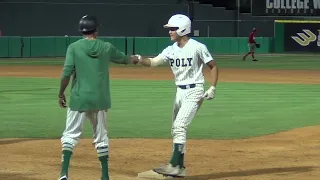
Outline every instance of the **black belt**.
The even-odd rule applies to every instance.
[[[182,89],[188,89],[196,87],[196,84],[190,84],[188,85],[179,85],[178,87]]]

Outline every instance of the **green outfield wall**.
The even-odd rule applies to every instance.
[[[41,36],[37,37],[3,36],[0,39],[0,57],[4,58],[35,57],[63,57],[69,44],[76,41],[82,37],[80,36]],[[159,54],[163,49],[172,43],[169,38],[165,37],[98,37],[101,39],[109,42],[116,46],[120,50],[128,54],[138,54],[152,56]],[[248,51],[247,41],[246,37],[205,37],[195,37],[195,39],[207,45],[210,52],[214,54],[242,54]],[[257,49],[256,53],[269,53],[274,52],[274,38],[261,37],[257,38],[257,42],[261,44],[261,48]]]

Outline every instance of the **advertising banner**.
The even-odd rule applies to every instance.
[[[294,23],[294,20],[293,22],[284,24],[284,50],[287,51],[295,51],[316,52],[320,52],[320,22],[316,23],[314,20],[312,23],[308,23],[301,21],[304,23]]]
[[[320,0],[251,0],[251,8],[252,16],[292,16],[290,17],[298,16],[302,17],[303,16],[320,16]]]

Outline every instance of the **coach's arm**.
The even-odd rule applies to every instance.
[[[58,96],[59,99],[59,103],[60,107],[65,108],[66,106],[66,100],[65,95],[64,93],[69,83],[70,79],[70,78],[75,71],[75,65],[74,56],[73,47],[71,44],[67,49],[65,62],[64,63],[63,71],[61,77],[60,88]]]
[[[111,43],[109,47],[110,47],[111,57],[111,61],[118,64],[131,64],[129,63],[135,64],[139,62],[138,57],[133,55],[129,56],[119,50],[114,46]]]

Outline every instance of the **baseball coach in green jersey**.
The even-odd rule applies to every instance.
[[[103,41],[97,38],[99,24],[96,17],[86,15],[81,18],[79,22],[79,31],[83,34],[83,38],[69,45],[67,49],[66,56],[61,79],[60,89],[58,97],[60,107],[67,108],[66,126],[61,138],[62,148],[62,159],[61,170],[59,180],[67,180],[69,164],[74,148],[78,142],[82,131],[83,124],[86,119],[90,119],[93,130],[93,143],[97,152],[99,160],[101,164],[101,180],[109,180],[108,164],[109,154],[109,143],[107,127],[107,112],[111,107],[111,103],[109,77],[109,63],[112,62],[120,64],[135,64],[140,60],[135,56],[128,56],[124,53],[118,50],[115,46],[108,42]],[[64,93],[69,83],[72,75],[71,93],[69,105],[68,107]]]

